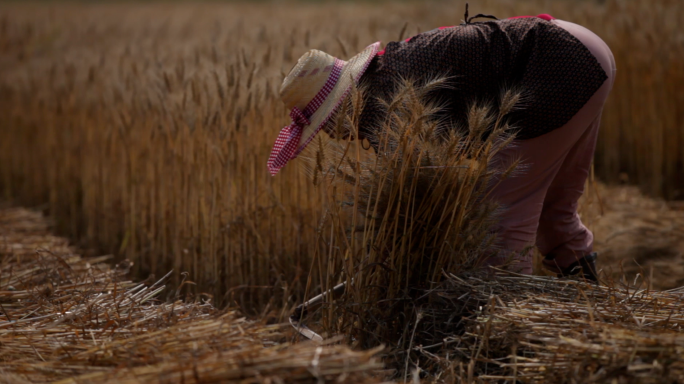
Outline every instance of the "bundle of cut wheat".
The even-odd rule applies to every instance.
[[[596,285],[574,280],[518,275],[502,271],[495,279],[463,278],[450,274],[442,286],[429,293],[439,305],[425,306],[419,309],[423,319],[434,325],[426,334],[418,334],[412,351],[421,356],[422,367],[434,373],[437,381],[471,382],[476,379],[489,381],[581,383],[636,383],[681,382],[684,378],[684,335],[681,328],[684,323],[684,308],[681,290],[660,292],[625,286],[609,280],[605,285]],[[459,322],[453,321],[460,310]]]
[[[469,127],[464,130],[447,127],[434,117],[441,106],[430,102],[431,91],[445,85],[442,80],[437,79],[418,84],[407,80],[399,87],[393,99],[385,105],[389,117],[371,142],[375,143],[376,156],[363,153],[350,143],[321,146],[312,160],[314,179],[323,179],[333,202],[330,207],[337,239],[328,256],[327,282],[346,281],[346,296],[324,311],[323,326],[330,332],[350,335],[355,344],[366,348],[382,344],[392,345],[399,350],[411,350],[418,324],[414,317],[419,306],[429,304],[430,297],[423,294],[438,285],[444,272],[462,275],[480,270],[482,258],[494,252],[494,236],[490,228],[495,219],[496,205],[485,197],[488,186],[511,172],[516,165],[493,166],[494,155],[513,139],[505,116],[516,106],[519,96],[511,91],[504,93],[497,110],[488,106],[472,105],[469,116]],[[358,126],[358,116],[365,100],[363,89],[353,92],[346,109],[337,117],[337,130]]]

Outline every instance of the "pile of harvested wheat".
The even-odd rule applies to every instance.
[[[74,254],[65,239],[50,235],[44,220],[39,213],[16,208],[0,208],[0,382],[35,382],[58,381],[70,383],[114,382],[316,382],[342,379],[357,382],[378,382],[371,373],[383,367],[375,357],[379,350],[355,352],[342,345],[292,344],[285,343],[287,335],[282,325],[272,325],[246,320],[233,311],[220,313],[209,302],[157,301],[164,288],[163,280],[137,284],[124,279],[128,265],[123,263],[113,269],[103,263],[108,257],[83,258]]]
[[[470,382],[475,378],[482,380],[518,380],[522,382],[621,383],[642,382],[682,382],[684,378],[684,333],[684,304],[681,290],[663,292],[619,286],[612,282],[599,286],[579,281],[501,273],[496,279],[462,278],[450,275],[441,288],[430,292],[431,305],[418,309],[419,325],[413,320],[414,338],[413,358],[440,379]]]

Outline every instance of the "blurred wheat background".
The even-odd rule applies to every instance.
[[[0,3],[0,191],[2,198],[45,209],[57,222],[58,229],[88,246],[130,259],[138,276],[162,275],[173,268],[176,284],[185,278],[187,293],[207,292],[218,305],[236,304],[249,312],[265,312],[275,308],[286,308],[302,299],[306,288],[324,284],[314,273],[306,284],[313,259],[324,261],[334,252],[324,195],[296,161],[273,179],[266,170],[266,158],[279,129],[288,123],[288,115],[277,96],[279,84],[300,55],[312,47],[345,59],[378,39],[384,43],[436,27],[461,23],[465,2],[458,1],[390,3],[219,3]],[[684,198],[684,31],[684,3],[678,0],[543,1],[470,0],[471,13],[491,13],[501,18],[545,13],[589,27],[607,42],[616,57],[618,76],[603,119],[595,166],[598,177],[604,181],[637,183],[646,193],[671,199]]]

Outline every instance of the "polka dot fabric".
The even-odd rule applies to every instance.
[[[389,100],[401,77],[419,82],[444,76],[448,77],[447,86],[433,92],[427,97],[445,107],[440,118],[451,127],[467,127],[467,109],[475,102],[492,104],[497,107],[502,91],[512,87],[522,91],[522,101],[508,119],[518,129],[517,139],[528,139],[537,137],[561,127],[573,117],[606,80],[607,76],[596,59],[583,44],[568,32],[548,21],[538,18],[522,18],[482,22],[437,29],[417,35],[407,41],[388,43],[383,54],[374,58],[361,80],[368,90],[369,98],[361,115],[360,136],[370,137],[376,126],[384,121],[385,113],[381,103],[376,99]]]

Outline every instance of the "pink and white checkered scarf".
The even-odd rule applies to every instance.
[[[282,129],[272,149],[267,165],[270,173],[274,176],[292,159],[294,159],[313,138],[330,116],[335,111],[335,107],[328,112],[328,114],[319,127],[316,128],[311,136],[306,138],[303,146],[299,146],[304,128],[311,123],[309,120],[324,102],[339,80],[344,66],[346,62],[335,58],[334,65],[326,82],[319,92],[308,104],[302,111],[296,107],[292,108],[290,115],[292,123]]]

